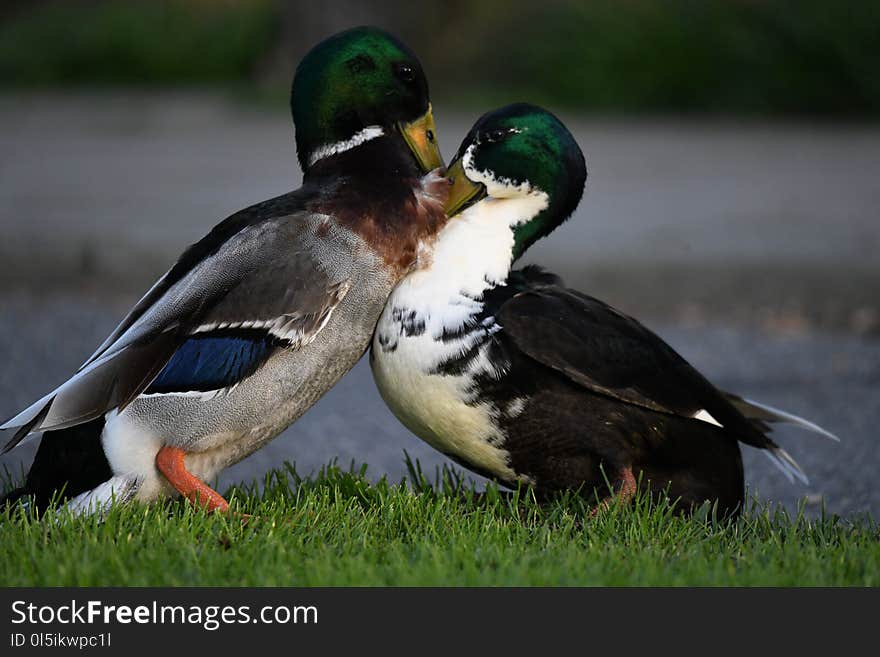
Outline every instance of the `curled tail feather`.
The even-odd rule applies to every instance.
[[[806,419],[771,406],[750,400],[731,393],[725,392],[724,394],[728,401],[745,417],[761,430],[767,432],[773,431],[773,424],[789,424],[816,433],[836,442],[840,441],[839,437],[816,424]]]
[[[725,392],[726,399],[748,420],[757,428],[763,432],[768,433],[772,432],[775,424],[786,424],[793,425],[820,435],[838,443],[840,438],[816,424],[799,416],[781,410],[768,405],[753,401],[734,394]],[[796,479],[808,486],[809,481],[805,473],[791,455],[771,440],[770,445],[762,451],[782,472],[792,483]]]

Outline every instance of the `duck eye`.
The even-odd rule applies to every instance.
[[[408,64],[397,64],[395,72],[399,79],[405,82],[413,82],[416,76],[414,68]]]

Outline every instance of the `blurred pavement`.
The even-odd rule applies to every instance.
[[[880,222],[877,209],[880,205],[880,128],[850,125],[741,123],[699,120],[585,121],[563,115],[586,154],[589,171],[586,194],[575,216],[558,233],[534,246],[527,259],[554,265],[574,283],[634,312],[669,316],[702,308],[712,316],[747,319],[758,311],[773,318],[880,332]],[[107,285],[136,294],[166,269],[186,245],[198,239],[222,218],[249,204],[289,191],[300,184],[291,123],[284,107],[274,111],[233,102],[215,94],[102,94],[80,95],[38,94],[0,98],[0,224],[4,229],[0,258],[6,265],[0,287]],[[434,99],[441,142],[448,159],[477,114],[445,113],[442,99]]]

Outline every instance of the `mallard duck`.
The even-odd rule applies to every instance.
[[[47,431],[23,487],[9,495],[10,500],[29,495],[41,507],[60,492],[72,509],[92,509],[112,499],[150,501],[162,495],[179,493],[210,510],[228,510],[227,502],[204,481],[253,452],[293,422],[343,376],[367,350],[375,323],[392,288],[409,270],[447,218],[442,210],[449,181],[430,171],[442,165],[435,133],[426,77],[416,56],[396,38],[378,29],[365,27],[340,33],[316,45],[299,63],[292,86],[291,101],[298,158],[305,174],[302,188],[234,213],[188,249],[155,284],[71,378],[0,427],[14,433],[3,449],[7,452],[31,432]]]
[[[398,419],[416,435],[467,468],[511,487],[530,483],[539,494],[575,489],[608,503],[613,497],[631,498],[639,481],[656,493],[666,493],[686,510],[709,499],[723,514],[735,513],[743,504],[744,480],[739,442],[762,449],[789,477],[806,478],[794,460],[767,435],[773,422],[787,421],[830,435],[807,421],[720,391],[654,333],[629,316],[596,299],[566,287],[558,277],[533,265],[513,272],[510,266],[537,240],[551,232],[571,215],[581,198],[587,174],[584,156],[571,134],[553,114],[530,104],[515,104],[484,115],[466,136],[447,173],[454,183],[446,207],[451,220],[438,234],[431,263],[409,274],[392,293],[379,320],[371,348],[371,367],[381,395]]]

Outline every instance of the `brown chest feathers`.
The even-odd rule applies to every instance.
[[[333,215],[339,226],[355,232],[383,261],[395,281],[402,279],[417,265],[420,256],[430,252],[437,235],[447,221],[443,207],[450,191],[449,179],[435,172],[430,172],[422,178],[400,188],[392,194],[379,198],[368,190],[362,190],[356,186],[340,189],[333,203],[318,201],[310,205],[312,210]]]

